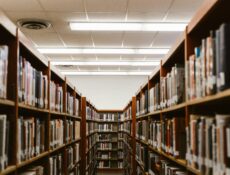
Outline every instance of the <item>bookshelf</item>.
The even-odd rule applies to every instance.
[[[120,110],[99,110],[98,112],[99,116],[98,125],[98,132],[97,153],[97,172],[103,172],[103,173],[108,171],[111,172],[118,172],[118,171],[122,172],[123,168],[123,154],[122,152],[123,146],[119,140],[118,142],[118,132],[120,124],[121,112]]]
[[[230,103],[229,92],[229,72],[227,68],[228,61],[221,59],[225,59],[229,52],[223,50],[229,47],[229,42],[226,38],[229,34],[229,29],[228,25],[221,25],[230,21],[228,7],[230,2],[225,0],[213,0],[209,1],[205,1],[202,7],[198,10],[196,14],[188,25],[184,33],[178,39],[167,55],[162,60],[160,66],[154,69],[147,82],[140,87],[134,97],[136,105],[130,105],[137,116],[130,119],[125,119],[124,122],[130,121],[136,130],[136,135],[130,134],[135,140],[131,145],[126,140],[130,135],[124,132],[124,151],[135,155],[135,161],[127,160],[133,164],[125,167],[125,172],[130,175],[133,174],[130,170],[130,166],[137,167],[135,174],[165,174],[166,171],[175,172],[182,174],[228,174],[230,169],[229,164],[229,156],[225,154],[229,153],[229,111],[228,107]],[[145,91],[148,91],[148,106],[145,105],[146,96]],[[223,82],[221,83],[220,69],[224,75]],[[124,125],[124,130],[129,130],[129,125]],[[136,149],[131,149],[134,144]],[[148,109],[143,111],[143,107]],[[127,107],[123,110],[127,112]],[[222,48],[220,43],[225,46]],[[197,72],[191,72],[192,69]],[[220,59],[223,63],[219,63]]]
[[[0,175],[13,174],[11,175],[20,174],[28,170],[41,170],[46,174],[67,174],[79,175],[80,166],[80,158],[79,154],[81,149],[81,135],[80,131],[81,113],[80,109],[81,103],[81,95],[71,83],[56,70],[50,64],[44,56],[40,55],[21,31],[0,11],[0,25],[1,37],[0,42],[1,48],[1,52],[5,54],[7,59],[1,56],[1,61],[7,61],[3,78],[4,84],[1,84],[0,111],[1,126],[3,135],[1,135],[1,149],[4,149],[3,155],[1,155]],[[52,82],[59,84],[60,90],[56,86],[51,87]]]

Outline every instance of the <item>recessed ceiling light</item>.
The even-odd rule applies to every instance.
[[[96,61],[80,61],[82,62],[76,61],[51,61],[51,64],[54,65],[59,65],[70,66],[74,65],[79,66],[156,66],[160,64],[160,61],[128,61]]]
[[[70,23],[69,23],[71,30],[82,31],[184,31],[187,24],[187,23],[143,23],[121,22],[123,23],[115,22],[72,22]]]
[[[98,72],[100,71],[96,72],[86,72],[70,71],[61,71],[62,74],[67,75],[73,75],[71,76],[76,75],[109,75],[107,76],[112,75],[122,76],[127,75],[149,75],[152,73],[150,72],[143,72],[141,71],[137,72],[139,71],[135,72],[118,72],[120,71],[114,72]]]
[[[21,19],[17,21],[18,26],[21,27],[29,29],[36,30],[46,29],[50,27],[51,25],[52,24],[48,21],[41,19]]]
[[[131,54],[129,55],[138,54],[148,55],[155,54],[168,54],[166,53],[170,50],[167,48],[153,48],[135,49],[125,49],[112,48],[114,49],[102,48],[98,49],[96,48],[38,48],[38,51],[44,54],[121,54],[119,55],[126,54]]]

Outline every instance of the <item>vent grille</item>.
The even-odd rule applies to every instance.
[[[17,24],[21,27],[29,29],[36,30],[46,29],[50,27],[51,25],[51,23],[47,21],[39,19],[22,19],[18,21]]]

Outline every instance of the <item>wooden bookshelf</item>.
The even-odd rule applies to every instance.
[[[0,45],[8,45],[9,51],[8,60],[7,95],[6,99],[0,98],[0,104],[1,112],[7,115],[7,119],[10,123],[10,133],[9,146],[8,162],[8,166],[0,172],[1,175],[14,174],[25,171],[26,169],[36,165],[43,165],[46,174],[50,173],[49,165],[49,159],[54,156],[60,153],[62,156],[62,160],[66,161],[66,151],[67,147],[72,146],[77,143],[81,143],[81,139],[66,141],[61,146],[51,149],[50,144],[51,138],[50,121],[53,119],[62,119],[64,123],[64,129],[66,129],[66,120],[70,119],[70,120],[74,121],[76,120],[81,121],[81,113],[75,115],[67,114],[65,103],[65,93],[71,89],[72,95],[79,99],[81,98],[80,92],[75,91],[76,88],[72,86],[68,80],[52,67],[46,58],[35,49],[30,41],[5,15],[1,10],[0,13],[0,28],[1,34]],[[23,101],[19,100],[20,93],[19,92],[19,80],[18,82],[19,69],[18,65],[21,56],[37,71],[41,71],[43,75],[47,76],[47,102],[47,107],[37,107],[37,104],[30,105]],[[19,134],[18,119],[22,116],[24,118],[32,116],[34,119],[38,119],[44,122],[44,151],[38,154],[20,162],[18,159],[19,145]],[[63,111],[61,112],[50,110],[50,81],[54,81],[57,83],[62,85],[63,89]],[[63,165],[62,170],[63,174],[67,174],[67,169],[65,165]],[[63,140],[67,136],[64,131]],[[73,152],[76,152],[75,147]]]

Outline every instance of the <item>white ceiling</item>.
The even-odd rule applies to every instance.
[[[104,22],[114,22],[112,21],[121,22],[188,22],[191,18],[203,0],[64,0],[19,0],[0,0],[0,6],[10,19],[16,23],[18,19],[27,18],[35,18],[48,20],[52,23],[52,27],[48,29],[37,31],[22,29],[23,32],[32,40],[36,47],[85,47],[89,48],[93,47],[110,48],[152,48],[156,47],[165,48],[170,48],[181,32],[97,32],[83,32],[71,31],[68,24],[75,21]],[[86,61],[105,60],[112,61],[127,60],[131,61],[136,60],[152,60],[162,58],[164,55],[97,55],[59,55],[48,55],[48,58],[52,60],[71,60]],[[85,70],[95,69],[90,66],[78,66],[78,71]],[[98,66],[97,70],[103,69],[120,70],[120,67],[102,67]],[[139,70],[152,70],[152,67],[140,67]],[[127,67],[127,70],[134,69]]]

